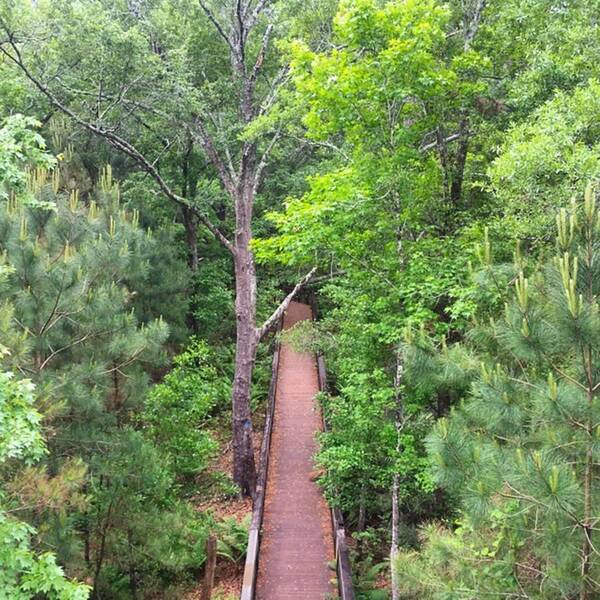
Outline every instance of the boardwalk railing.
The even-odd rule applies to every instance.
[[[341,600],[355,600],[354,591],[352,581],[351,566],[346,538],[345,528],[341,511],[337,508],[332,508],[331,514],[338,586],[339,596]],[[327,382],[324,356],[320,355],[317,358],[317,363],[319,386],[321,392],[327,392]],[[325,431],[329,430],[326,419],[323,417],[323,426]],[[313,305],[313,315],[315,314]]]
[[[256,490],[253,502],[253,511],[249,534],[245,565],[240,600],[254,600],[256,583],[261,529],[263,520],[265,497],[268,469],[269,454],[275,409],[275,402],[280,352],[280,343],[276,342],[272,363],[272,372],[267,402],[267,410],[266,414],[259,460],[259,465]],[[280,322],[278,330],[282,327]]]

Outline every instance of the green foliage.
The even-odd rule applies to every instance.
[[[217,554],[233,562],[240,562],[245,556],[248,543],[248,534],[251,517],[250,513],[239,523],[235,517],[227,517],[218,523],[216,528],[217,542]]]
[[[47,552],[38,555],[32,547],[32,540],[35,530],[27,524],[16,519],[6,511],[5,503],[7,499],[4,487],[9,472],[7,463],[14,465],[16,460],[30,464],[40,459],[46,452],[46,447],[41,434],[40,414],[34,409],[33,384],[26,380],[15,380],[13,374],[5,372],[0,375],[0,473],[2,485],[0,489],[0,565],[0,599],[25,599],[44,592],[48,598],[58,600],[85,600],[89,594],[89,587],[66,579],[62,568],[57,564],[55,555]]]
[[[0,373],[0,462],[17,459],[30,463],[37,461],[45,454],[46,450],[41,433],[41,414],[34,408],[33,385],[29,380],[14,380],[14,374],[9,372]]]
[[[533,597],[558,598],[573,595],[595,596],[598,564],[588,539],[590,518],[597,512],[595,466],[598,413],[596,386],[598,355],[597,259],[598,215],[594,191],[588,186],[584,202],[558,214],[557,256],[544,270],[526,277],[521,270],[514,283],[515,295],[501,320],[493,321],[474,335],[473,350],[481,358],[480,374],[470,373],[473,383],[464,403],[447,418],[440,419],[427,443],[437,481],[460,499],[465,528],[453,534],[432,531],[422,560],[432,562],[418,579],[414,567],[411,575],[434,597],[444,598],[450,590],[464,590],[459,597],[472,598],[499,591],[517,593],[520,589]],[[425,573],[442,559],[442,547],[446,547],[447,575],[433,582]],[[467,565],[468,559],[480,565],[476,578]]]
[[[89,596],[89,587],[66,580],[63,570],[56,562],[55,556],[51,553],[43,553],[37,557],[30,547],[30,540],[33,530],[24,523],[16,521],[0,511],[0,563],[3,567],[0,571],[0,599],[5,600],[26,600],[40,594],[51,600],[86,600]]]
[[[209,419],[229,404],[231,392],[229,376],[218,371],[219,358],[204,341],[193,339],[184,352],[174,358],[174,366],[161,383],[153,387],[145,404],[145,408],[141,416],[147,436],[160,446],[169,458],[174,475],[183,480],[196,476],[207,466],[209,459],[215,455],[216,443],[206,430]]]
[[[39,170],[30,173],[26,192],[42,202],[23,204],[21,193],[0,206],[0,237],[6,260],[14,266],[3,285],[4,298],[14,305],[9,317],[17,334],[2,331],[2,342],[10,351],[3,359],[9,367],[30,373],[53,420],[47,467],[17,473],[11,483],[12,501],[35,507],[25,513],[36,526],[39,539],[57,549],[58,558],[72,572],[89,575],[98,597],[129,597],[133,588],[152,589],[158,579],[179,581],[205,560],[201,543],[208,534],[210,523],[175,495],[176,486],[167,443],[164,452],[134,426],[148,392],[149,372],[165,363],[164,344],[168,338],[168,326],[156,311],[162,304],[149,292],[156,263],[169,264],[168,229],[156,236],[138,227],[139,214],[120,207],[119,190],[108,167],[103,172],[97,189],[82,199],[77,191],[63,192],[63,182],[69,171],[66,165],[51,173]],[[171,309],[177,308],[180,289],[166,290]],[[85,497],[75,495],[72,482],[83,480]],[[16,407],[18,395],[9,398]],[[49,479],[48,470],[59,475]]]
[[[57,564],[55,554],[48,552],[38,553],[33,543],[36,529],[14,517],[14,508],[20,508],[13,497],[14,482],[23,479],[22,466],[26,466],[25,472],[33,473],[33,465],[48,453],[42,433],[42,416],[35,406],[34,385],[29,379],[17,379],[13,372],[5,371],[0,374],[0,565],[0,598],[24,600],[43,593],[49,599],[64,600],[85,600],[89,595],[89,587],[67,579],[62,568]],[[17,115],[5,122],[0,132],[0,153],[3,161],[0,167],[0,183],[6,192],[13,190],[23,191],[27,178],[24,166],[41,167],[53,164],[53,159],[45,153],[43,138],[31,130],[35,122]],[[0,356],[5,360],[9,354],[12,343],[22,338],[13,329],[13,308],[6,300],[0,312],[0,335],[6,344],[0,347]],[[0,280],[3,285],[16,270],[5,262],[0,268]],[[82,471],[74,470],[73,477],[74,487],[79,486]],[[62,481],[59,473],[52,482],[61,485]]]
[[[387,600],[388,596],[387,590],[378,587],[380,576],[387,568],[387,563],[373,563],[372,558],[368,558],[356,565],[360,574],[354,582],[354,588],[358,600]]]
[[[596,350],[596,309],[583,282],[596,267],[580,255],[575,289],[566,289],[562,279],[575,281],[572,247],[569,265],[537,270],[532,264],[552,251],[554,211],[598,177],[599,66],[598,0],[509,0],[487,3],[478,15],[479,1],[280,1],[269,12],[276,34],[256,85],[266,113],[248,124],[238,119],[239,81],[231,72],[225,45],[195,0],[10,2],[0,5],[1,28],[11,31],[25,63],[62,104],[96,126],[123,136],[153,163],[171,188],[204,211],[226,234],[234,231],[231,207],[196,136],[196,115],[206,113],[217,153],[235,162],[243,142],[254,141],[263,151],[268,133],[281,131],[256,199],[253,247],[258,260],[271,265],[261,277],[258,316],[268,315],[286,285],[314,264],[336,276],[318,289],[322,321],[287,333],[287,341],[327,355],[332,394],[319,398],[332,429],[320,437],[321,482],[331,503],[344,508],[350,528],[356,526],[358,587],[363,595],[381,593],[372,589],[389,542],[390,483],[394,474],[400,475],[401,544],[401,593],[408,597],[478,598],[488,594],[570,597],[578,592],[573,577],[582,527],[565,512],[581,516],[581,447],[590,447],[595,432],[572,434],[590,415],[573,381],[584,384],[576,339]],[[219,434],[208,430],[227,420],[235,320],[231,259],[192,214],[165,200],[154,182],[127,158],[53,113],[37,90],[5,54],[0,65],[0,247],[3,252],[0,315],[0,454],[4,453],[2,502],[36,529],[6,517],[13,544],[60,586],[69,584],[40,548],[51,546],[69,575],[93,579],[98,598],[181,597],[180,583],[204,562],[203,543],[209,531],[219,528],[221,555],[239,561],[245,544],[244,528],[233,521],[217,525],[184,502],[195,488],[232,491],[219,473],[205,480]],[[254,379],[253,408],[261,408],[270,374],[266,348],[261,348]],[[445,521],[427,528],[417,554],[416,526],[434,517]],[[557,383],[554,405],[542,393],[549,370]],[[509,263],[518,238],[529,258]],[[501,315],[516,280],[521,298]],[[124,184],[123,194],[104,165],[109,161]],[[223,3],[209,2],[218,19],[226,13]],[[284,83],[273,105],[270,90],[275,81]],[[522,308],[525,280],[529,281],[528,309]],[[581,235],[586,220],[580,213],[574,229]],[[42,422],[49,442],[46,452],[39,433]],[[523,496],[506,498],[509,483]],[[26,377],[38,386],[34,403]],[[289,79],[276,74],[289,61]],[[393,420],[403,413],[400,435]],[[188,268],[197,252],[198,269]],[[460,505],[460,522],[451,521]]]
[[[56,163],[56,159],[46,152],[46,142],[40,133],[36,130],[41,124],[33,118],[17,114],[6,118],[0,123],[0,198],[7,199],[9,190],[16,190],[22,192],[26,189],[27,175],[26,167],[34,166],[38,168],[52,168]]]
[[[600,84],[595,79],[567,94],[560,92],[535,111],[528,122],[517,126],[508,132],[499,156],[492,165],[491,177],[497,196],[507,209],[506,219],[519,227],[518,233],[520,237],[551,238],[553,207],[566,206],[575,193],[581,194],[586,182],[600,178],[600,147],[597,141],[597,125],[600,115]]]
[[[442,333],[469,321],[476,304],[463,291],[470,255],[468,242],[453,233],[469,213],[459,199],[451,199],[450,181],[456,176],[450,155],[443,165],[433,150],[436,128],[445,131],[459,125],[459,115],[471,111],[476,97],[488,88],[481,75],[488,64],[484,55],[449,43],[452,15],[448,7],[432,2],[342,2],[334,26],[335,47],[316,53],[300,42],[290,46],[296,101],[303,109],[307,137],[331,150],[318,173],[308,179],[309,189],[304,195],[287,199],[284,212],[268,214],[277,234],[253,244],[259,260],[276,261],[293,266],[318,262],[325,270],[342,273],[321,288],[320,301],[325,318],[316,331],[288,333],[314,349],[325,350],[336,391],[322,402],[331,430],[320,437],[321,450],[316,461],[325,469],[320,481],[330,502],[343,509],[351,526],[360,525],[361,518],[371,524],[386,524],[391,506],[389,492],[394,473],[400,474],[400,507],[409,529],[425,515],[443,511],[444,503],[436,503],[423,441],[432,421],[426,396],[415,390],[401,390],[406,422],[399,440],[394,421],[398,391],[394,383],[395,363],[394,349],[401,345],[405,326],[427,323]]]

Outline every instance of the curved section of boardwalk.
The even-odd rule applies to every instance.
[[[316,450],[315,433],[321,429],[322,421],[314,400],[319,388],[315,360],[312,355],[295,352],[288,344],[282,344],[279,361],[274,424],[271,442],[264,514],[259,559],[256,600],[323,600],[331,597],[335,590],[331,581],[335,574],[327,565],[334,557],[330,512],[318,486],[311,479],[313,456]],[[312,318],[309,305],[292,302],[284,317],[284,329],[290,328],[299,321]]]

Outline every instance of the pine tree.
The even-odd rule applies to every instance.
[[[600,289],[600,216],[593,187],[587,187],[584,203],[573,203],[569,211],[562,209],[557,216],[557,256],[545,268],[526,276],[522,262],[515,267],[514,300],[506,305],[504,317],[472,331],[471,350],[481,359],[481,367],[464,402],[446,418],[441,418],[428,444],[438,482],[461,499],[461,526],[453,535],[432,527],[421,560],[430,561],[426,568],[410,554],[402,556],[397,567],[405,573],[408,593],[418,589],[422,597],[480,598],[493,592],[516,598],[596,598],[600,592],[600,566],[595,538],[597,516],[600,509],[597,465],[600,437],[600,319],[598,296]],[[437,357],[437,370],[443,369],[443,358]]]
[[[28,379],[18,378],[12,371],[2,370],[0,376],[0,597],[17,600],[29,598],[42,593],[49,599],[84,600],[90,595],[88,586],[69,581],[56,561],[55,553],[37,551],[35,544],[35,530],[22,519],[23,507],[18,491],[36,479],[27,475],[35,473],[35,465],[46,455],[47,449],[42,433],[42,415],[36,408],[35,385]],[[0,131],[0,197],[6,197],[9,190],[22,190],[25,186],[26,177],[24,162],[45,166],[53,164],[53,158],[45,152],[43,140],[35,131],[35,121],[17,115],[5,121]],[[14,307],[5,300],[0,307],[0,335],[4,343],[0,347],[0,363],[5,360],[10,351],[21,344],[22,338],[13,326]],[[51,499],[56,505],[69,496],[70,487],[76,489],[84,472],[78,464],[64,470],[45,482],[51,487],[66,489],[66,494]],[[0,264],[0,282],[5,283],[15,269],[9,264]],[[72,485],[65,485],[65,474]],[[40,506],[46,499],[40,494]]]
[[[12,189],[8,200],[0,205],[0,246],[12,271],[3,286],[2,296],[13,309],[5,311],[13,330],[0,334],[0,342],[11,351],[4,358],[5,366],[35,381],[48,428],[48,456],[41,467],[28,471],[13,486],[21,505],[35,507],[23,513],[37,529],[41,540],[55,548],[59,560],[72,572],[93,581],[93,598],[112,598],[117,592],[131,598],[151,583],[157,572],[175,575],[202,562],[201,543],[207,527],[188,505],[178,500],[173,475],[161,450],[139,430],[139,415],[147,396],[152,372],[166,363],[165,345],[170,330],[158,311],[168,301],[172,311],[180,307],[181,288],[164,290],[163,298],[152,295],[159,265],[169,267],[171,254],[167,229],[157,234],[140,228],[138,213],[121,205],[119,188],[108,166],[103,170],[97,187],[85,195],[72,187],[68,169],[64,165],[51,171],[41,168],[30,170],[24,189]],[[72,484],[85,478],[80,494],[76,494]],[[176,284],[177,268],[163,281]]]

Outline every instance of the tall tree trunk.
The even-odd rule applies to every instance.
[[[594,585],[589,576],[593,550],[591,538],[592,538],[592,488],[593,466],[593,453],[591,448],[588,448],[586,456],[586,466],[584,476],[584,519],[582,524],[583,534],[581,575],[583,580],[580,595],[580,600],[592,600],[597,597],[594,591]]]
[[[399,600],[400,596],[399,594],[398,575],[396,564],[399,551],[399,508],[398,503],[399,481],[399,474],[395,472],[393,476],[392,493],[392,537],[390,551],[391,588],[392,596],[392,600]]]
[[[128,551],[128,559],[129,581],[129,585],[131,596],[133,600],[137,600],[138,595],[137,592],[137,578],[134,559],[133,556],[133,531],[129,528],[127,529]]]
[[[196,273],[199,265],[199,258],[197,245],[198,235],[198,222],[194,211],[188,207],[183,206],[182,209],[182,216],[185,232],[185,236],[188,253],[188,265],[192,273]]]
[[[188,265],[193,274],[197,271],[199,262],[197,243],[198,237],[198,219],[195,210],[190,206],[186,205],[182,205],[182,218],[185,230],[185,237],[188,250]],[[181,165],[183,182],[182,187],[182,197],[187,199],[192,203],[195,197],[197,186],[197,181],[192,175],[190,167],[190,163],[194,147],[192,135],[188,135],[186,151]]]
[[[594,399],[596,391],[593,348],[587,344],[582,350],[582,362],[586,373],[587,393],[587,415],[586,431],[588,443],[586,454],[584,477],[583,520],[582,524],[583,538],[581,557],[581,565],[582,585],[580,593],[580,600],[592,600],[598,596],[594,590],[596,584],[590,577],[590,570],[593,552],[595,551],[592,541],[593,523],[593,502],[594,460],[593,446],[594,442],[596,425],[593,416]],[[594,236],[595,222],[596,217],[593,212],[588,219],[587,244],[587,253],[586,262],[588,267],[586,299],[592,306],[595,302],[595,296],[592,276],[596,249]]]
[[[366,525],[366,484],[363,482],[361,485],[359,500],[359,507],[357,527],[357,532],[360,533],[364,532]],[[363,553],[364,542],[363,537],[359,537],[357,545],[358,556],[362,559]]]
[[[243,495],[254,495],[256,480],[256,473],[254,456],[250,399],[252,378],[259,336],[256,326],[256,279],[254,257],[249,247],[251,234],[251,223],[254,194],[251,186],[243,183],[239,190],[239,198],[236,202],[236,227],[234,260],[236,296],[235,300],[236,320],[236,348],[234,377],[232,394],[233,430],[233,457],[234,467],[233,478]]]
[[[390,551],[390,564],[391,576],[392,600],[399,600],[400,596],[399,588],[398,575],[396,567],[396,563],[399,551],[399,527],[400,523],[399,506],[399,496],[400,474],[394,469],[392,488],[392,535]],[[401,434],[404,424],[404,410],[401,387],[403,378],[404,368],[401,349],[399,347],[396,352],[396,368],[394,380],[395,398],[396,402],[395,421],[395,426],[397,435],[396,454],[402,452]]]
[[[94,599],[101,600],[100,589],[98,586],[101,571],[105,556],[106,539],[110,525],[112,509],[114,500],[111,500],[108,507],[105,520],[101,530],[101,535],[99,548],[96,557],[96,564],[93,579],[93,586],[92,595]]]

